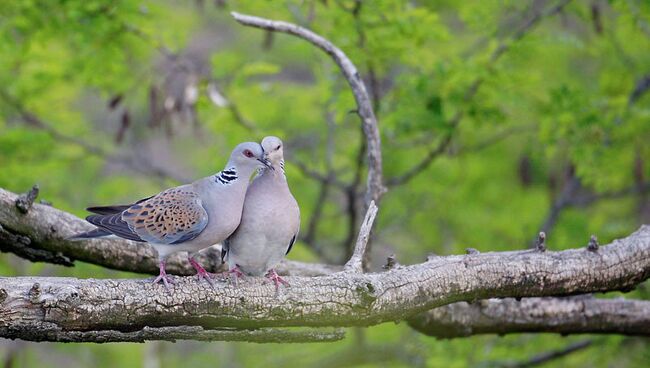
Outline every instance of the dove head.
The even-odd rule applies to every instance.
[[[252,170],[265,167],[271,167],[269,160],[264,156],[264,152],[260,144],[253,142],[245,142],[236,146],[234,150],[232,151],[229,162],[241,168],[248,168]]]
[[[264,151],[265,157],[270,161],[272,165],[279,165],[283,160],[283,146],[282,142],[278,137],[272,136],[267,136],[262,140],[261,145]]]

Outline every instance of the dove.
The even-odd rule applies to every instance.
[[[273,281],[277,290],[280,284],[290,285],[277,274],[275,268],[284,257],[288,254],[295,242],[299,231],[300,223],[300,213],[298,204],[290,191],[284,171],[283,148],[282,142],[278,137],[270,136],[264,138],[261,144],[267,158],[271,163],[271,168],[262,168],[247,190],[240,224],[236,231],[223,243],[222,254],[222,260],[228,263],[229,273],[235,275],[235,280],[242,275],[257,276],[263,275]]]
[[[194,260],[192,254],[202,249],[223,241],[236,230],[240,222],[245,196],[252,174],[258,169],[271,166],[260,144],[252,142],[238,144],[232,152],[224,170],[214,175],[200,179],[192,183],[168,189],[130,205],[119,205],[87,208],[96,215],[87,216],[86,220],[96,226],[95,230],[73,236],[73,240],[112,235],[138,242],[150,243],[158,253],[159,261],[159,275],[153,283],[162,282],[169,292],[169,283],[174,281],[165,272],[165,261],[169,255],[182,251],[188,252],[188,260],[196,270],[198,279],[204,279],[211,284],[210,276],[200,264]]]

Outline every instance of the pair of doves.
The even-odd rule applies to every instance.
[[[174,253],[184,251],[188,252],[188,260],[197,272],[197,277],[213,285],[212,276],[194,259],[193,254],[214,244],[222,243],[222,260],[228,263],[229,275],[234,275],[235,280],[243,275],[258,276],[264,275],[275,283],[276,290],[280,284],[289,285],[273,270],[290,250],[296,239],[300,224],[300,214],[298,205],[289,189],[284,171],[283,148],[282,141],[276,137],[270,136],[264,138],[261,143],[247,142],[239,144],[232,152],[224,170],[212,176],[200,179],[192,183],[171,188],[132,204],[95,207],[86,209],[96,214],[86,218],[96,229],[72,237],[72,239],[84,239],[113,235],[130,240],[149,243],[156,249],[159,259],[159,275],[153,283],[162,282],[168,291],[173,279],[165,272],[165,262],[168,256]],[[251,183],[250,177],[257,170],[258,174]]]

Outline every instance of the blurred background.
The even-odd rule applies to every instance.
[[[343,264],[350,253],[363,212],[365,181],[365,147],[355,103],[346,81],[329,57],[301,39],[240,26],[228,14],[233,11],[290,21],[314,30],[342,48],[356,64],[371,94],[381,131],[387,193],[381,205],[372,248],[372,269],[378,271],[392,253],[403,263],[422,263],[428,254],[460,254],[469,246],[487,252],[529,248],[539,230],[546,231],[549,249],[584,247],[592,233],[603,243],[628,235],[650,219],[650,2],[643,0],[490,0],[486,1],[312,0],[267,1],[25,0],[0,3],[0,187],[22,193],[38,182],[43,200],[82,217],[87,206],[131,201],[221,170],[233,145],[273,134],[285,139],[287,175],[302,212],[301,236],[289,259]],[[538,355],[579,343],[586,346],[546,366],[617,367],[650,367],[649,340],[617,336],[563,337],[549,334],[475,337],[441,341],[419,334],[404,324],[386,324],[368,329],[350,329],[344,342],[300,345],[227,343],[59,344],[0,340],[0,356],[6,367],[51,366],[139,366],[148,368],[181,366],[249,367],[322,366],[471,367],[516,366]],[[4,253],[0,259],[0,274],[113,278],[142,276],[79,263],[73,268],[30,263]],[[650,300],[647,281],[625,297]],[[597,297],[617,297],[618,292]]]

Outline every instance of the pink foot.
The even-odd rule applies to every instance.
[[[193,257],[188,255],[188,259],[190,263],[194,268],[197,272],[196,276],[200,283],[201,280],[205,280],[213,287],[214,287],[214,283],[211,279],[215,276],[205,270]]]
[[[240,278],[244,278],[244,274],[243,273],[239,268],[240,267],[236,266],[228,271],[226,271],[219,274],[225,279],[227,278],[236,288],[238,285],[238,279]]]
[[[165,261],[161,260],[159,264],[159,276],[154,279],[153,282],[154,284],[159,283],[161,280],[167,291],[167,292],[171,294],[170,286],[169,285],[174,283],[173,279],[168,275],[167,274],[165,270]]]
[[[272,269],[268,271],[268,273],[264,276],[274,282],[276,290],[276,291],[279,290],[280,283],[286,287],[290,287],[290,284],[279,276],[274,269]]]

